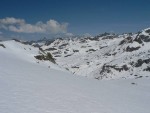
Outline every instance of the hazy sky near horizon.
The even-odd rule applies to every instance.
[[[46,36],[46,37],[66,35],[81,35],[87,33],[94,35],[99,34],[105,32],[113,32],[117,33],[130,32],[136,32],[139,30],[146,28],[150,26],[150,0],[1,0],[0,5],[0,38],[10,37],[27,38],[34,39]]]

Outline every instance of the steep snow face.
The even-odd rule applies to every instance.
[[[150,74],[150,52],[149,48],[150,40],[150,29],[148,28],[136,34],[126,34],[120,35],[118,36],[114,34],[110,34],[106,33],[95,37],[82,38],[66,39],[58,39],[49,45],[43,45],[41,48],[46,52],[51,52],[52,54],[55,58],[57,63],[61,66],[72,72],[73,74],[99,79],[112,79],[125,78],[123,79],[129,78],[148,77]]]
[[[150,105],[150,78],[144,79],[146,78],[134,79],[122,80],[104,81],[100,81],[92,79],[88,79],[83,77],[72,76],[69,72],[67,72],[56,65],[51,63],[47,61],[38,61],[33,56],[39,54],[39,50],[31,46],[22,44],[18,42],[12,41],[8,41],[6,42],[0,42],[1,46],[3,44],[5,47],[0,46],[0,113],[149,113],[150,109],[149,105]],[[78,56],[71,60],[73,62],[77,61]],[[87,66],[81,65],[85,68]],[[94,42],[91,42],[91,46]]]

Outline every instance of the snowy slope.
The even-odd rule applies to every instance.
[[[99,79],[115,79],[124,78],[122,79],[131,78],[148,77],[150,74],[150,52],[149,48],[150,40],[150,28],[145,29],[140,32],[135,34],[128,34],[118,35],[106,33],[94,37],[66,39],[58,39],[52,42],[51,44],[47,45],[42,45],[41,48],[46,52],[51,52],[52,54],[55,58],[57,63],[71,72],[76,75],[84,76]]]
[[[65,71],[56,65],[49,62],[40,61],[37,64],[37,60],[33,57],[37,54],[39,50],[33,47],[28,45],[24,45],[14,41],[7,41],[5,42],[0,42],[1,46],[3,44],[5,47],[0,46],[0,113],[149,113],[150,109],[149,107],[150,103],[150,79],[148,78],[133,79],[121,80],[99,81],[98,80],[83,78],[85,77],[74,76],[68,72]],[[50,66],[50,68],[47,67]]]

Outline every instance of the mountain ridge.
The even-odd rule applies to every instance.
[[[21,41],[16,39],[12,39],[15,41],[26,45],[30,45],[34,47],[39,49],[39,53],[42,54],[46,55],[47,53],[51,53],[51,54],[55,60],[56,63],[60,66],[76,75],[78,75],[101,80],[102,79],[115,79],[124,78],[122,79],[132,78],[149,77],[150,67],[150,52],[149,48],[150,38],[150,28],[147,28],[135,34],[131,33],[119,35],[112,33],[105,33],[98,35],[94,37],[85,37],[61,38],[55,39],[53,40],[44,38],[40,40],[36,41]],[[45,59],[43,55],[43,60]],[[2,46],[3,42],[1,45]],[[4,44],[3,47],[5,46]],[[35,54],[38,55],[40,54]]]
[[[131,78],[137,78],[145,75],[147,78],[149,74],[149,65],[150,67],[149,61],[150,57],[149,52],[150,32],[150,28],[146,28],[148,29],[145,29],[140,32],[133,34],[133,33],[118,35],[114,34],[106,33],[93,37],[66,39],[57,39],[49,45],[42,45],[41,47],[44,51],[51,52],[55,59],[58,64],[59,65],[69,70],[73,73],[77,75],[85,76],[94,78],[98,79],[102,79]]]

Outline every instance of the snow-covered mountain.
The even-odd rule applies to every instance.
[[[150,45],[149,47],[150,41],[150,28],[142,30],[142,31],[135,34],[130,33],[126,34],[119,35],[107,33],[101,34],[97,36],[93,37],[89,37],[79,38],[78,37],[74,38],[61,39],[57,39],[53,41],[47,41],[44,45],[44,43],[39,46],[42,50],[46,52],[50,52],[56,60],[57,64],[72,72],[73,74],[99,79],[106,79],[131,78],[148,77],[150,74]],[[39,43],[37,43],[32,44],[35,45]]]
[[[128,55],[130,55],[134,61],[140,58],[145,62],[140,67],[141,63],[135,64],[136,62],[132,63],[136,66],[133,67],[139,72],[143,72],[138,68],[145,68],[148,64],[148,55],[146,58],[148,48],[148,42],[143,41],[142,34],[147,32],[143,31],[140,35],[134,37],[130,44],[130,42],[127,37],[123,38],[118,38],[114,37],[111,39],[105,39],[106,37],[104,35],[103,39],[96,39],[91,38],[87,39],[61,40],[55,40],[52,44],[45,46],[45,43],[41,48],[47,51],[46,52],[36,47],[29,45],[26,43],[15,40],[7,41],[0,42],[0,113],[149,113],[150,109],[149,107],[150,103],[150,89],[149,91],[150,83],[150,78],[141,78],[135,79],[100,81],[93,79],[88,79],[84,77],[78,76],[73,76],[70,72],[60,66],[65,67],[76,74],[83,74],[87,73],[89,75],[95,76],[97,72],[93,70],[101,71],[104,63],[107,64],[104,66],[120,64],[119,68],[123,65],[122,61],[126,61],[124,65],[129,66],[128,61]],[[139,48],[136,54],[136,51],[132,51],[133,53],[127,51],[123,51],[123,48],[129,47]],[[54,56],[58,65],[51,62],[51,56],[47,55],[48,50],[45,49],[48,49]],[[115,74],[122,74],[115,69],[109,67],[104,70],[102,75],[109,69]],[[131,56],[130,54],[141,55],[140,57],[136,56]],[[142,44],[134,40],[141,40]],[[143,50],[146,54],[139,54]],[[113,55],[116,51],[116,60]],[[60,55],[62,57],[57,57],[56,55]],[[101,67],[96,68],[99,64]],[[126,72],[125,68],[122,72]],[[76,71],[78,67],[79,71]],[[108,55],[104,54],[108,53]],[[109,76],[109,74],[105,76]]]
[[[48,39],[44,38],[40,40],[27,42],[14,39],[14,41],[28,46],[32,45],[32,48],[34,48],[38,51],[36,55],[38,59],[43,60],[45,60],[46,54],[50,53],[55,60],[56,63],[61,67],[73,73],[73,74],[92,78],[99,79],[115,79],[124,78],[122,79],[131,78],[136,78],[149,77],[150,73],[150,52],[149,48],[150,40],[150,28],[147,28],[135,34],[131,33],[128,33],[120,35],[115,34],[111,33],[106,33],[98,35],[94,37],[74,37],[70,37],[54,39]]]

